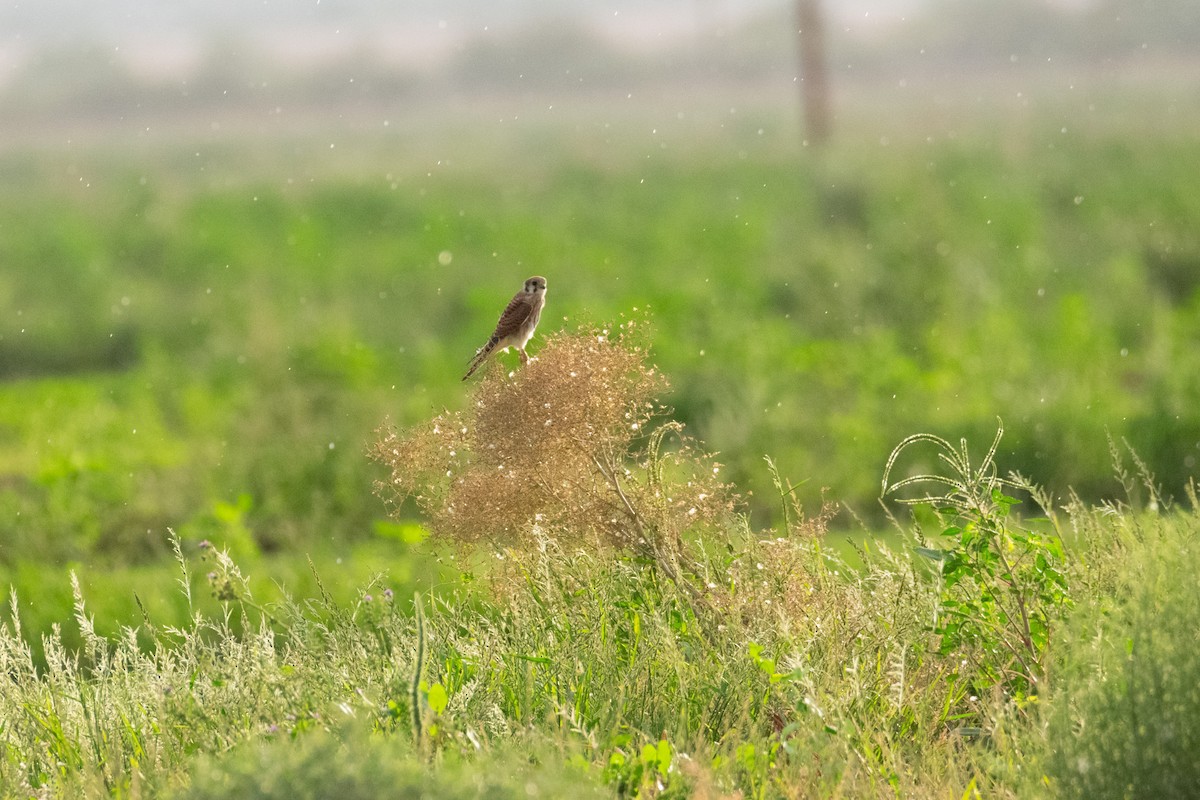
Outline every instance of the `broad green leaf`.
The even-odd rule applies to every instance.
[[[426,695],[428,704],[430,708],[435,714],[440,715],[444,712],[448,703],[448,695],[444,686],[440,683],[435,683],[429,687]]]

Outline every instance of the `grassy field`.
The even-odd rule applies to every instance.
[[[71,610],[78,646],[56,629],[32,652],[16,594],[0,639],[6,690],[0,697],[5,743],[0,779],[10,796],[350,797],[505,797],[572,796],[671,797],[983,796],[1184,797],[1196,783],[1197,601],[1191,586],[1200,522],[1194,485],[1185,510],[1161,497],[1134,455],[1114,453],[1126,501],[1056,507],[1038,489],[1018,483],[1049,507],[1042,520],[1016,518],[991,451],[974,457],[937,437],[915,437],[894,452],[889,469],[945,493],[932,506],[922,505],[893,548],[869,539],[848,564],[826,542],[825,518],[804,515],[777,474],[780,525],[755,531],[731,508],[710,457],[692,449],[662,449],[627,423],[653,430],[655,412],[644,410],[655,373],[628,341],[573,333],[551,339],[538,362],[511,382],[492,374],[475,393],[473,407],[379,439],[374,454],[392,468],[388,483],[417,497],[436,525],[418,552],[441,554],[441,579],[413,594],[380,576],[339,599],[319,575],[346,573],[343,562],[312,566],[312,590],[263,602],[239,561],[205,541],[193,548],[173,538],[178,626],[143,605],[139,622],[104,637],[74,576]],[[947,455],[939,481],[908,474],[913,449]],[[510,417],[551,422],[533,426],[537,448],[526,452],[527,435],[501,423]],[[1149,494],[1159,511],[1135,510],[1137,491]],[[546,390],[546,382],[579,385],[579,395]],[[515,484],[523,502],[506,499]]]
[[[31,142],[0,153],[0,575],[15,593],[0,643],[0,784],[10,796],[319,796],[350,781],[359,796],[411,792],[435,778],[448,796],[556,796],[590,786],[601,796],[1042,796],[1168,796],[1200,780],[1190,768],[1197,708],[1194,639],[1195,497],[1186,497],[1200,450],[1200,146],[1193,134],[1200,109],[1145,93],[1104,104],[1016,102],[983,114],[962,97],[893,117],[863,101],[843,114],[851,132],[822,154],[796,147],[794,124],[765,105],[705,115],[598,107],[563,120],[509,121],[478,131],[488,107],[451,119],[411,116],[381,130],[293,131],[285,141],[176,132],[136,150],[103,137],[63,145]],[[637,319],[656,371],[668,380],[652,394],[714,457],[737,502],[694,528],[648,516],[642,544],[608,536],[602,520],[578,516],[531,539],[523,519],[467,550],[428,522],[439,510],[412,497],[390,512],[373,489],[390,471],[367,457],[389,423],[405,428],[476,409],[481,390],[457,380],[506,299],[530,273],[548,277],[548,307],[537,339]],[[891,532],[878,498],[888,452],[918,430],[969,441],[977,464],[1001,418],[1005,429],[995,461],[1046,488],[1049,522],[1024,491],[1015,517],[989,491],[974,505],[958,496],[945,519],[923,506]],[[894,477],[946,468],[933,447],[905,450]],[[997,565],[1005,543],[1028,553],[1029,574]],[[668,479],[708,462],[685,452]],[[764,455],[788,478],[785,501]],[[629,464],[647,455],[626,441]]]

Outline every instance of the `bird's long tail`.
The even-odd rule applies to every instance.
[[[468,370],[462,379],[464,381],[471,377],[493,351],[499,342],[499,337],[493,335],[486,344],[477,351],[471,362]]]

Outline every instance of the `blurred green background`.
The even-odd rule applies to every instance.
[[[170,527],[190,550],[204,538],[228,547],[293,592],[311,591],[310,553],[325,579],[352,587],[379,569],[398,582],[432,578],[409,529],[389,525],[371,486],[382,474],[363,453],[383,423],[412,424],[465,402],[462,368],[528,274],[548,276],[548,305],[539,334],[650,309],[654,359],[671,380],[674,413],[724,462],[760,525],[776,506],[762,457],[770,454],[813,510],[827,497],[875,525],[881,466],[894,443],[919,430],[985,445],[1003,418],[1002,464],[1051,488],[1096,500],[1116,492],[1107,438],[1127,439],[1171,494],[1195,477],[1200,449],[1200,107],[1199,19],[1189,3],[1016,4],[1002,13],[980,2],[880,3],[875,20],[829,8],[834,134],[823,148],[803,140],[790,4],[623,5],[630,28],[588,18],[579,6],[424,4],[399,21],[370,3],[347,3],[293,18],[165,19],[124,34],[107,27],[48,35],[35,11],[0,11],[27,32],[0,42],[0,583],[15,585],[36,626],[70,608],[64,567],[78,568],[96,596],[133,616],[132,590],[170,607]]]

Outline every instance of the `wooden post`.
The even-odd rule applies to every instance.
[[[801,96],[807,143],[818,147],[830,137],[831,119],[826,62],[824,26],[819,0],[796,0],[797,41],[799,49]]]

